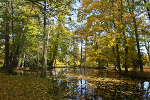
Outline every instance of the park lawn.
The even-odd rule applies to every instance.
[[[43,78],[32,76],[26,76],[10,75],[6,75],[0,68],[0,96],[1,100],[20,100],[25,99],[23,100],[33,99],[42,100],[47,99],[45,100],[57,99],[61,98],[58,92],[59,91],[55,91],[54,84],[53,85],[51,79]]]

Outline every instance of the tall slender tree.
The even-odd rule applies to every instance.
[[[9,30],[10,24],[10,19],[9,15],[10,17],[9,9],[10,11],[9,7],[10,3],[9,5],[9,0],[6,0],[6,27],[5,40],[5,68],[8,69],[9,67],[9,40],[10,28]]]

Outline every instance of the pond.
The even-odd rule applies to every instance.
[[[53,85],[54,83],[53,88],[51,88],[49,93],[54,95],[56,96],[59,94],[61,94],[61,99],[66,100],[112,100],[137,100],[149,100],[150,98],[150,88],[149,84],[150,84],[148,80],[137,79],[121,76],[115,73],[114,71],[110,70],[93,69],[75,68],[57,68],[47,71],[47,78],[52,79]],[[30,75],[31,73],[31,72],[25,71],[24,71],[17,73],[20,75]],[[36,74],[36,72],[32,72],[33,73],[32,74]]]

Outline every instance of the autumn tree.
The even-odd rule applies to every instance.
[[[87,31],[89,36],[93,42],[93,47],[92,45],[88,46],[91,48],[91,55],[94,54],[95,60],[97,59],[101,59],[101,57],[105,58],[106,61],[113,62],[116,67],[119,71],[121,74],[121,63],[125,68],[125,72],[128,72],[128,68],[129,66],[136,67],[140,66],[140,71],[143,72],[143,68],[141,56],[141,52],[140,48],[141,44],[140,45],[141,40],[140,38],[143,34],[138,33],[141,31],[141,26],[139,26],[142,22],[141,17],[138,17],[144,13],[138,9],[144,9],[145,6],[142,1],[126,0],[108,0],[110,1],[103,0],[99,1],[85,0],[81,0],[82,5],[79,10],[78,13],[78,20],[81,22],[85,22]],[[108,36],[111,41],[107,42]],[[132,53],[136,57],[131,57]],[[139,65],[134,63],[138,61]],[[105,43],[111,43],[109,44],[105,45],[107,44]],[[133,42],[136,41],[136,43]],[[108,52],[103,52],[106,51]]]

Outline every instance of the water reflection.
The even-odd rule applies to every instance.
[[[70,99],[81,100],[106,100],[110,99],[111,100],[127,100],[129,99],[146,100],[150,99],[150,92],[149,81],[143,80],[139,80],[131,78],[124,77],[114,73],[114,72],[106,70],[90,69],[70,68],[56,68],[48,71],[47,78],[51,78],[53,80],[53,84],[52,88],[49,89],[51,95],[53,95],[57,97],[57,95],[61,95],[62,99],[66,99],[66,100]],[[17,75],[27,75],[34,74],[37,72],[33,72],[31,73],[28,71],[22,71],[17,73],[19,74]]]

